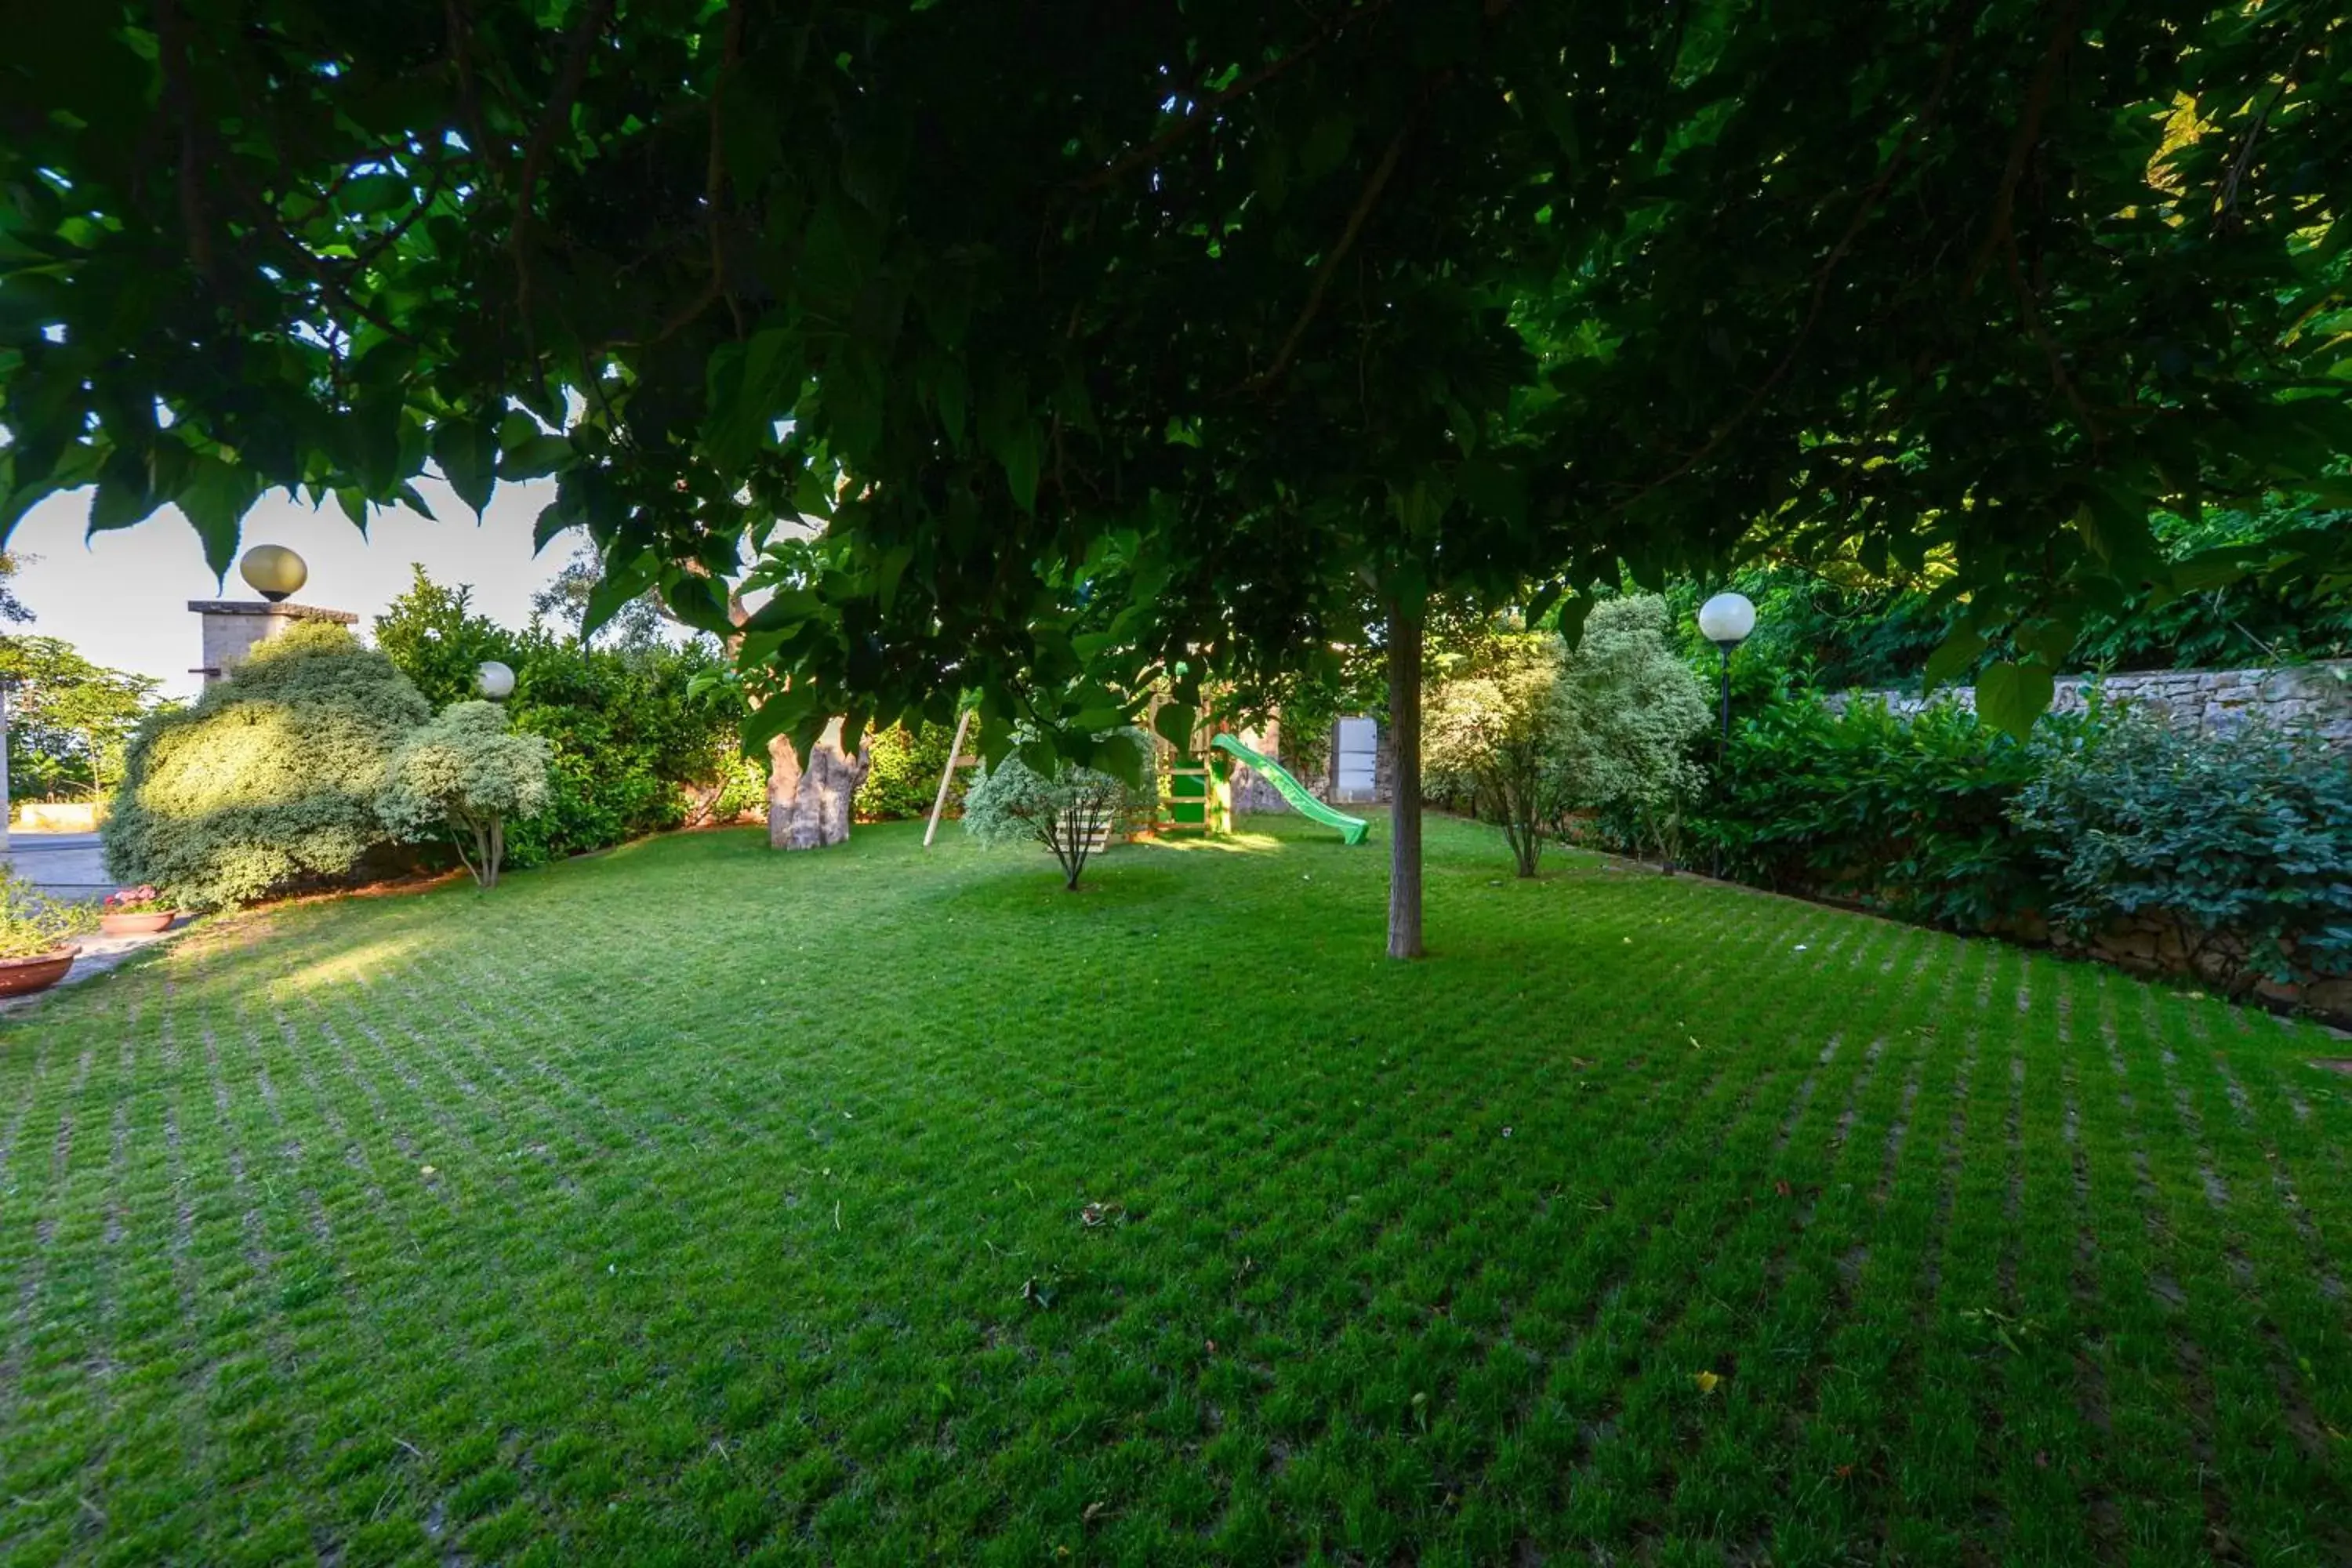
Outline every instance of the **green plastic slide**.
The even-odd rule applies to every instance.
[[[1213,743],[1264,775],[1293,808],[1312,821],[1340,830],[1345,845],[1362,845],[1369,834],[1370,825],[1366,820],[1340,813],[1310,794],[1297,780],[1276,762],[1252,750],[1229,734],[1218,734]]]

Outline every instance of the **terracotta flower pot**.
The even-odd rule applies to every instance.
[[[0,958],[0,996],[25,994],[44,990],[55,984],[68,973],[80,949],[79,943],[68,943],[49,952],[22,957]]]
[[[107,912],[100,917],[100,931],[110,935],[153,933],[167,930],[176,916],[176,911],[165,910]]]

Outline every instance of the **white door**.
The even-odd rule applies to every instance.
[[[1376,793],[1376,760],[1378,728],[1375,721],[1367,718],[1342,718],[1337,721],[1335,744],[1338,763],[1337,793],[1341,800],[1370,800]]]

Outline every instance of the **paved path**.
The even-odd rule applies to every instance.
[[[91,833],[41,832],[18,829],[9,832],[9,859],[12,870],[31,879],[43,892],[60,899],[97,900],[117,887],[104,873],[99,835]],[[135,951],[168,938],[168,933],[115,936],[94,934],[79,939],[81,952],[62,985],[88,979],[116,966]],[[49,992],[0,1002],[0,1016],[25,1010]]]
[[[0,998],[0,1018],[29,1009],[64,987],[93,978],[114,968],[142,948],[174,939],[185,927],[184,921],[165,932],[110,936],[98,933],[77,939],[81,950],[68,973],[54,986],[45,991],[11,998]]]
[[[16,872],[26,877],[44,891],[58,898],[96,900],[115,889],[115,885],[105,874],[97,833],[47,833],[18,829],[10,831],[9,858]]]

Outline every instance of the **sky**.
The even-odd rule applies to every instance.
[[[49,497],[22,519],[6,546],[23,563],[12,586],[37,618],[16,631],[62,638],[97,664],[155,677],[166,695],[191,695],[198,688],[199,621],[186,607],[191,599],[257,599],[233,570],[225,587],[216,585],[195,533],[175,509],[165,508],[135,527],[84,538],[90,490]],[[294,602],[359,613],[362,631],[411,582],[411,563],[421,563],[439,583],[472,584],[476,609],[500,623],[520,627],[530,618],[530,595],[549,582],[585,536],[568,533],[534,557],[530,538],[538,513],[554,497],[552,480],[499,486],[481,522],[437,480],[417,485],[439,521],[429,521],[406,510],[375,512],[364,536],[331,500],[320,510],[276,491],[258,501],[244,520],[243,546],[274,542],[295,549],[309,566],[309,580]]]

